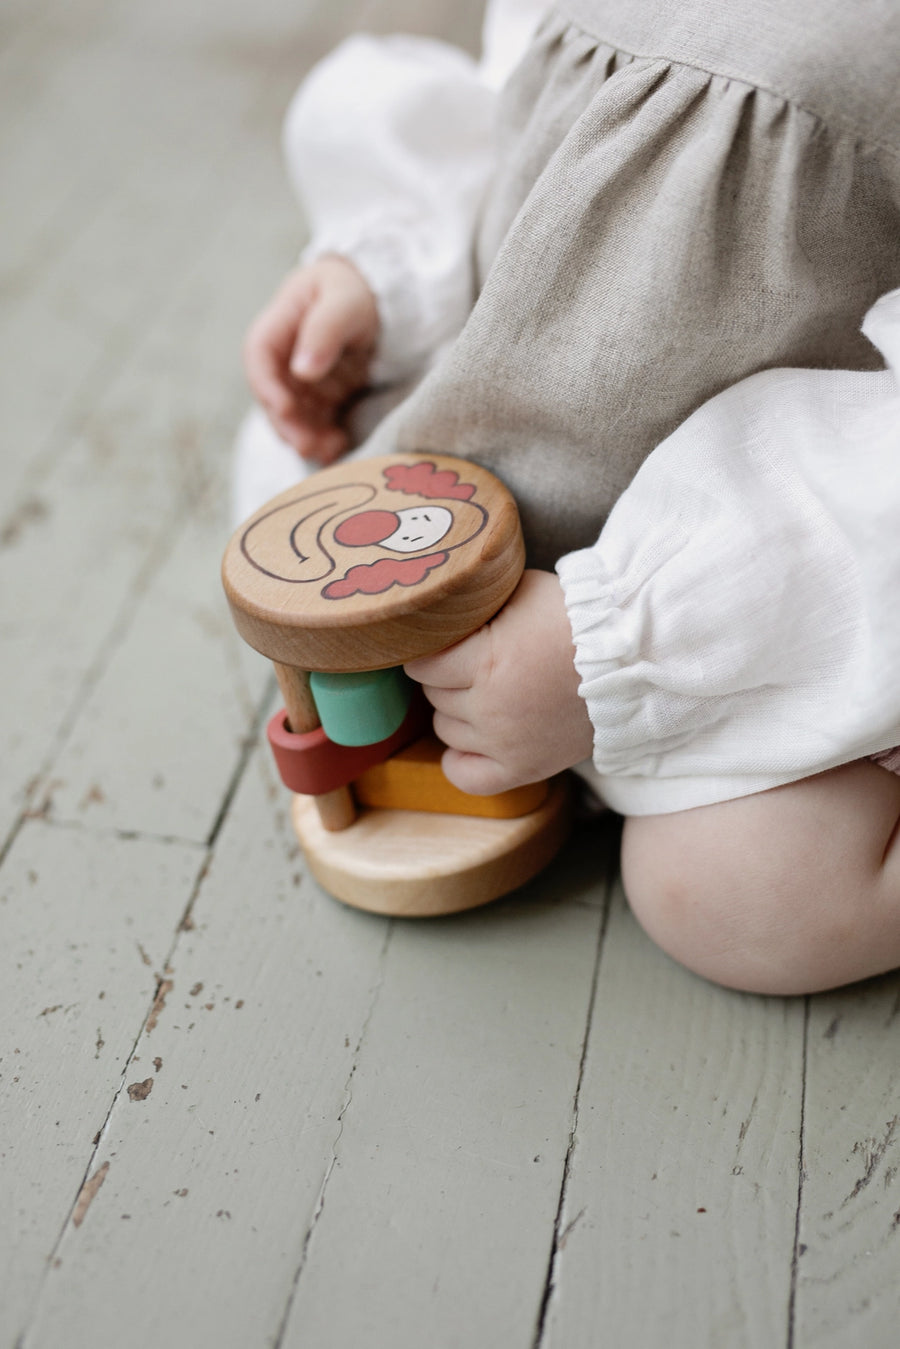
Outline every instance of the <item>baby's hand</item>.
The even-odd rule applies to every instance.
[[[338,458],[348,447],[348,437],[341,420],[348,404],[366,385],[369,364],[378,333],[379,319],[374,295],[357,268],[346,258],[331,255],[290,272],[268,305],[251,325],[244,343],[244,364],[250,386],[280,437],[294,447],[302,458],[326,464]]]
[[[406,664],[406,673],[423,685],[425,694],[435,708],[434,731],[448,746],[442,761],[446,777],[460,789],[474,794],[491,794],[550,776],[591,756],[594,735],[585,705],[577,692],[580,680],[574,665],[574,647],[561,585],[553,573],[526,570],[516,591],[494,620],[474,634],[444,652]]]

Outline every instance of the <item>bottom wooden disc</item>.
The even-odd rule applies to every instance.
[[[571,822],[570,789],[566,776],[553,780],[546,801],[531,814],[512,819],[491,819],[388,809],[364,809],[352,826],[338,832],[327,832],[321,825],[313,797],[295,795],[292,810],[293,824],[313,875],[330,894],[349,905],[390,916],[425,917],[448,914],[483,905],[525,883],[550,862],[567,837]]]

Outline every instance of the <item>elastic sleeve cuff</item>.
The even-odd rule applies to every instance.
[[[628,716],[625,707],[611,705],[610,681],[615,682],[616,671],[627,665],[630,644],[613,593],[613,589],[604,573],[598,553],[591,547],[561,557],[556,565],[556,571],[562,585],[575,648],[575,665],[581,680],[578,692],[587,705],[595,735],[595,759],[604,758],[609,748],[604,732],[611,717]],[[620,688],[618,696],[624,696],[625,690]]]

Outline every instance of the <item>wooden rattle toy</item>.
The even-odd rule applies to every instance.
[[[414,916],[450,913],[483,904],[523,884],[551,860],[569,832],[568,791],[562,778],[489,797],[470,796],[452,787],[440,769],[441,746],[430,733],[430,712],[419,688],[398,668],[406,661],[442,650],[476,631],[502,607],[517,585],[524,566],[524,546],[515,502],[502,484],[483,468],[444,455],[397,455],[346,462],[323,470],[268,502],[237,530],[224,553],[223,582],[236,626],[246,642],[273,661],[286,707],[269,722],[269,739],[284,783],[295,793],[292,820],[311,870],[325,888],[343,902],[381,913]]]

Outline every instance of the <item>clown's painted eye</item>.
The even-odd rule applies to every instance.
[[[399,519],[399,526],[393,534],[380,540],[381,547],[401,552],[412,552],[433,547],[448,533],[453,523],[452,511],[443,507],[431,507],[427,511],[420,508],[406,508],[397,512]]]

